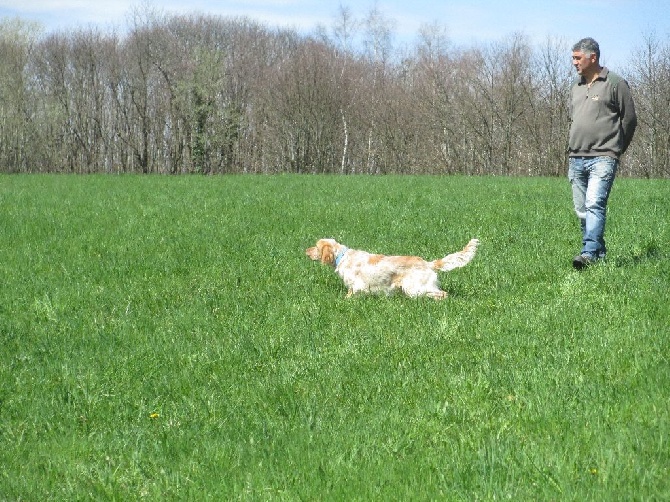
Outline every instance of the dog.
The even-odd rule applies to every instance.
[[[472,239],[462,250],[430,262],[416,256],[388,256],[351,249],[332,239],[324,238],[317,241],[315,246],[306,249],[305,254],[311,259],[333,267],[348,289],[347,298],[357,293],[383,293],[390,294],[396,290],[400,290],[409,297],[425,296],[438,300],[446,299],[447,293],[439,288],[437,271],[448,271],[465,266],[474,258],[479,244],[479,239]]]

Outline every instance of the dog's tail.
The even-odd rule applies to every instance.
[[[443,258],[431,262],[433,269],[443,271],[448,271],[465,266],[473,259],[476,253],[479,243],[479,239],[471,239],[467,245],[460,251],[448,255]]]

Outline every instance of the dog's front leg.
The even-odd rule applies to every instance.
[[[436,291],[432,291],[427,293],[427,296],[434,299],[435,300],[441,300],[445,299],[448,295],[445,291],[438,290]]]

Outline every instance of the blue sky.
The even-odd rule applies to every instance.
[[[163,13],[202,13],[226,16],[244,16],[272,27],[290,27],[304,33],[312,33],[319,25],[329,30],[334,24],[341,6],[348,7],[356,19],[363,19],[374,7],[393,25],[394,43],[414,45],[421,26],[437,23],[444,27],[451,42],[458,46],[495,43],[515,33],[522,33],[541,45],[549,38],[564,40],[568,45],[585,36],[591,36],[600,42],[603,62],[612,67],[628,63],[631,57],[644,46],[645,36],[652,33],[666,42],[670,36],[670,16],[665,11],[670,3],[666,0],[495,0],[199,0],[0,0],[0,19],[19,17],[24,20],[40,22],[47,31],[85,27],[93,25],[102,29],[126,27],[131,11],[148,6]]]

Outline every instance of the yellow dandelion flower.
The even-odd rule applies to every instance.
[[[159,414],[154,412],[149,415],[149,418],[153,419],[157,419],[160,415]]]

